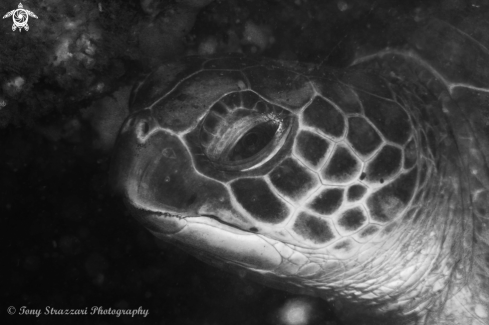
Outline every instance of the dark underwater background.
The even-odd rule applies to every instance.
[[[111,150],[120,125],[127,114],[127,101],[132,84],[159,64],[185,55],[237,53],[313,63],[341,68],[349,64],[355,55],[389,46],[402,46],[421,18],[432,16],[457,24],[488,8],[484,0],[384,1],[356,0],[275,0],[167,0],[25,0],[23,5],[39,17],[29,19],[29,31],[12,31],[12,18],[0,20],[0,215],[2,234],[2,312],[3,324],[156,324],[195,325],[250,324],[340,325],[328,305],[321,300],[299,296],[265,287],[242,275],[230,274],[205,264],[169,245],[158,247],[151,235],[128,214],[118,197],[114,196],[108,183]],[[147,316],[110,315],[43,315],[45,308],[86,310],[90,314],[92,306],[122,310],[147,310]],[[292,306],[300,306],[308,315],[303,322],[285,322],[282,314]],[[18,1],[1,0],[0,15],[17,8]],[[22,305],[30,310],[41,309],[41,315],[18,315]]]

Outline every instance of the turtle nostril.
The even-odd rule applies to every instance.
[[[132,131],[133,129],[134,134],[139,140],[143,142],[147,140],[148,135],[150,134],[153,127],[151,123],[152,122],[145,119],[137,118],[133,118],[135,119],[130,120],[127,125]]]
[[[123,132],[128,132],[137,138],[139,142],[144,142],[148,140],[148,139],[158,126],[158,124],[155,120],[151,115],[151,112],[147,111],[141,111],[134,114],[128,118],[124,125]]]
[[[141,127],[140,131],[142,136],[144,136],[148,134],[150,127],[149,128],[149,123],[146,121],[145,121],[141,123]]]
[[[136,128],[136,133],[139,139],[143,140],[144,139],[147,137],[151,130],[151,126],[149,121],[147,120],[140,120]]]

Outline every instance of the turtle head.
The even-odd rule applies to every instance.
[[[281,264],[281,256],[261,233],[266,231],[275,232],[273,226],[284,222],[292,211],[290,206],[275,195],[268,185],[265,175],[290,153],[297,127],[297,117],[285,109],[271,103],[249,89],[246,80],[240,72],[203,71],[199,74],[185,78],[176,85],[177,89],[166,94],[164,89],[174,87],[168,80],[177,76],[162,78],[162,74],[181,74],[180,66],[164,66],[135,90],[131,99],[133,112],[127,119],[121,129],[112,161],[112,182],[122,194],[132,213],[157,237],[183,247],[210,260],[216,260],[260,270],[272,270]]]
[[[175,244],[207,260],[245,268],[274,279],[278,278],[291,285],[321,291],[333,296],[351,275],[351,285],[361,284],[355,277],[362,266],[393,247],[396,237],[392,235],[417,191],[419,146],[408,115],[403,108],[392,100],[386,87],[374,87],[378,81],[344,76],[340,83],[332,70],[317,77],[306,78],[291,68],[239,59],[194,59],[188,62],[163,66],[135,88],[131,101],[132,113],[121,128],[113,158],[112,171],[113,182],[122,194],[133,214],[159,239]],[[362,83],[373,87],[363,92],[345,83]],[[375,89],[381,89],[385,93],[373,94]]]

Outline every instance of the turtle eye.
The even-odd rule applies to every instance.
[[[200,127],[198,127],[200,147],[207,160],[213,163],[213,168],[224,170],[243,171],[259,167],[273,157],[283,146],[292,128],[294,119],[291,112],[264,100],[250,90],[244,92],[230,93],[214,104],[200,122]]]
[[[279,123],[267,122],[255,126],[248,131],[239,139],[231,150],[228,157],[229,161],[233,162],[242,160],[250,158],[257,154],[262,150],[269,144],[271,143],[279,127]]]
[[[215,168],[227,170],[245,170],[259,166],[268,160],[281,148],[291,129],[291,120],[285,116],[280,117],[262,114],[249,114],[249,112],[237,112],[238,114],[224,118],[216,118],[212,114],[203,122],[200,134],[200,142],[208,159],[214,163]]]

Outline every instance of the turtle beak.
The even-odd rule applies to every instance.
[[[116,191],[121,192],[131,203],[144,208],[161,211],[184,212],[189,213],[197,197],[197,193],[193,189],[192,178],[188,179],[184,175],[192,174],[189,156],[179,139],[161,129],[149,110],[144,110],[131,115],[124,123],[120,132],[112,159],[111,181]]]
[[[122,195],[127,206],[132,215],[150,230],[154,232],[167,234],[179,232],[187,225],[182,216],[184,212],[186,217],[195,215],[193,205],[198,195],[179,177],[185,173],[180,170],[183,165],[177,160],[185,160],[179,140],[160,129],[158,123],[149,110],[143,110],[130,115],[126,120],[121,128],[111,160],[110,182],[114,190]]]
[[[124,123],[118,137],[112,158],[110,176],[112,185],[123,197],[132,215],[159,239],[171,242],[183,248],[207,258],[250,268],[264,270],[274,270],[283,260],[274,246],[256,234],[247,231],[253,224],[235,212],[231,206],[229,194],[223,184],[203,176],[195,171],[190,154],[181,138],[160,126],[149,110],[133,113]]]
[[[185,218],[202,216],[214,214],[221,222],[228,223],[247,228],[251,227],[248,222],[233,215],[228,192],[222,184],[202,176],[195,171],[190,154],[183,141],[175,134],[162,128],[150,110],[143,110],[135,113],[128,117],[121,128],[114,150],[111,163],[110,181],[115,191],[122,195],[132,214],[149,228],[156,232],[165,233],[172,233],[182,225]]]

